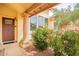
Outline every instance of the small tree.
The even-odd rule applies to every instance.
[[[75,24],[75,21],[79,19],[79,4],[76,4],[74,8],[72,9],[74,10],[71,10],[71,6],[69,5],[67,9],[60,9],[62,10],[55,9],[54,12],[55,17],[56,15],[56,20],[54,24],[55,29],[61,30],[60,29],[62,28],[60,27],[62,23],[63,26],[64,23],[68,21],[69,22],[67,23],[72,22]]]

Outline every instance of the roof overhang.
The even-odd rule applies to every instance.
[[[59,3],[35,3],[24,12],[28,14],[31,16],[35,15],[42,12],[51,8],[58,4]]]

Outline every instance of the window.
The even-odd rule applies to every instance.
[[[34,15],[36,16],[32,16],[30,19],[30,30],[34,30],[38,27],[39,28],[40,27],[41,28],[49,26],[48,25],[48,18],[46,18],[42,16]],[[38,17],[38,18],[37,19],[37,17]]]
[[[36,29],[37,23],[37,16],[32,16],[30,19],[30,29],[32,30]]]
[[[38,16],[38,27],[39,27],[43,28],[44,24],[44,20],[42,16]]]
[[[5,24],[12,24],[14,22],[11,20],[5,20]]]

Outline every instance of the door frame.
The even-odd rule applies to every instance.
[[[17,18],[12,18],[6,17],[2,17],[2,43],[7,43],[16,42],[15,36],[16,38],[15,33],[16,33],[15,30],[15,19]],[[3,20],[5,19],[9,19],[10,21],[10,19],[14,21],[14,25],[13,23],[14,27],[14,40],[12,41],[3,42]]]

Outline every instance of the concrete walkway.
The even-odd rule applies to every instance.
[[[23,56],[27,54],[25,52],[24,49],[20,48],[18,44],[16,43],[12,43],[10,44],[6,44],[4,45],[5,49],[5,56]]]
[[[12,43],[10,44],[6,44],[4,45],[5,51],[5,56],[52,56],[52,50],[50,49],[44,50],[46,51],[41,52],[36,49],[31,45],[30,45],[24,49],[19,47],[18,43]]]

